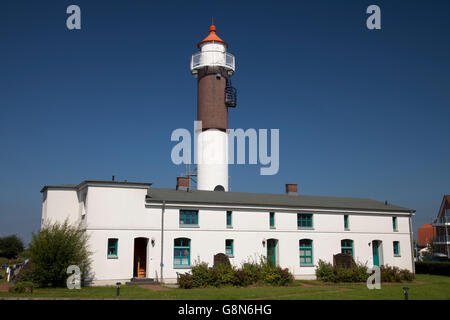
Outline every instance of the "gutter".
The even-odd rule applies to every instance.
[[[166,206],[176,208],[184,208],[188,209],[195,208],[199,209],[236,210],[258,211],[262,210],[269,211],[292,212],[306,212],[338,214],[347,213],[352,214],[389,215],[399,215],[408,216],[415,212],[414,210],[394,211],[376,211],[373,209],[345,209],[333,208],[311,207],[290,207],[260,206],[238,205],[229,205],[214,203],[204,203],[194,202],[172,201]],[[160,207],[161,200],[156,200],[148,201],[147,199],[145,207]]]
[[[413,234],[412,227],[412,219],[413,213],[411,213],[411,214],[409,217],[409,221],[410,237],[411,255],[412,265],[412,269],[414,275],[415,273],[415,265],[414,248]]]
[[[164,243],[164,222],[165,204],[165,200],[163,200],[161,215],[161,249],[160,270],[160,283],[163,283],[163,270],[164,266],[163,261]]]

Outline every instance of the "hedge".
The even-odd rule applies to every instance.
[[[426,274],[439,275],[450,276],[450,262],[439,262],[435,261],[437,262],[416,262],[415,265],[415,270],[417,274]]]
[[[285,286],[291,284],[295,279],[288,269],[284,269],[271,265],[265,261],[260,261],[259,263],[253,262],[245,262],[240,269],[233,266],[219,265],[210,268],[206,262],[199,262],[191,268],[192,274],[181,274],[178,279],[178,283],[180,287],[185,289],[207,287],[217,287],[232,286],[243,287],[251,285],[261,284],[275,286]]]
[[[37,286],[34,283],[30,282],[20,282],[16,284],[15,283],[14,287],[10,288],[9,292],[20,293],[33,293],[33,289]]]
[[[366,265],[359,263],[354,263],[352,267],[348,269],[340,268],[335,268],[331,263],[320,260],[315,270],[317,279],[324,282],[365,282],[369,277],[368,268]],[[408,270],[386,265],[380,267],[381,277],[381,282],[394,282],[411,281],[414,279],[414,275]]]

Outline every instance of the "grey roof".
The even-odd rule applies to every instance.
[[[103,180],[85,180],[78,184],[71,184],[51,185],[47,185],[42,188],[40,192],[44,192],[46,190],[50,188],[61,189],[78,189],[86,184],[103,184],[107,185],[128,186],[146,186],[148,187],[152,185],[152,183],[136,182],[121,181]]]
[[[160,202],[164,200],[167,202],[176,203],[216,204],[229,205],[249,205],[275,207],[316,208],[339,209],[368,210],[402,212],[416,212],[414,210],[370,199],[333,197],[321,196],[294,195],[234,192],[202,191],[197,190],[187,191],[171,189],[149,188],[147,194],[147,202]]]

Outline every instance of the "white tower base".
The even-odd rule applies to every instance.
[[[217,129],[210,129],[198,133],[197,140],[196,157],[197,155],[197,189],[213,191],[219,186],[223,187],[224,191],[228,191],[228,137],[227,133]]]

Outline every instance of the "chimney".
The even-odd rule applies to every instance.
[[[177,181],[176,190],[178,190],[189,191],[190,183],[190,178],[188,177],[177,177]]]
[[[286,184],[286,194],[291,195],[297,195],[298,193],[298,191],[297,184]]]

